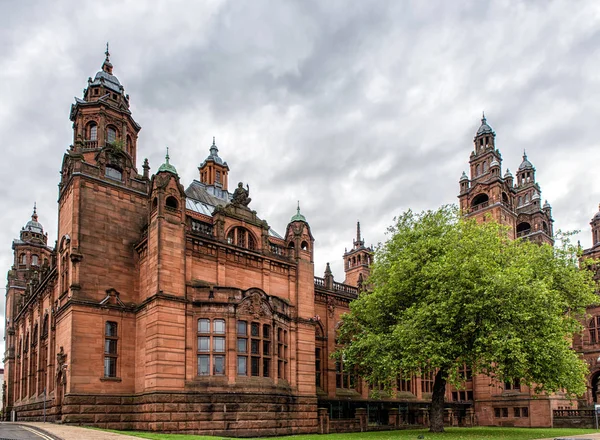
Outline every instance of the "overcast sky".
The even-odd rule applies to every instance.
[[[239,181],[250,184],[251,207],[282,235],[298,200],[315,236],[315,274],[321,277],[329,260],[337,281],[343,281],[342,255],[355,236],[356,220],[360,220],[366,244],[378,244],[395,216],[407,209],[422,210],[457,202],[459,176],[466,169],[482,110],[497,134],[497,145],[503,156],[502,173],[517,170],[524,148],[536,169],[543,198],[552,204],[556,230],[580,229],[582,246],[591,246],[589,223],[600,203],[599,146],[600,99],[600,1],[580,1],[400,1],[245,0],[218,1],[0,1],[0,133],[3,140],[0,194],[3,210],[0,232],[0,267],[6,272],[14,262],[10,244],[30,217],[34,200],[51,246],[57,238],[57,188],[61,158],[73,139],[69,108],[101,66],[108,39],[114,71],[130,96],[133,116],[142,127],[138,145],[138,170],[146,156],[154,173],[163,161],[166,146],[185,186],[198,177],[198,169],[215,135],[220,155],[229,163],[232,186]]]

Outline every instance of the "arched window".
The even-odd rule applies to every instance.
[[[294,249],[295,247],[295,245],[293,241],[290,241],[288,245],[289,250],[290,249]]]
[[[107,128],[107,138],[106,140],[107,144],[112,144],[116,141],[117,137],[117,132],[115,128],[111,126],[110,126],[108,127]]]
[[[176,198],[172,196],[167,197],[167,198],[165,202],[166,207],[174,210],[178,209],[178,202]]]
[[[590,344],[597,344],[600,340],[600,316],[595,316],[590,320],[589,325]]]
[[[90,122],[87,126],[86,130],[86,134],[87,140],[94,141],[98,140],[97,139],[97,126],[95,122]]]
[[[242,227],[234,227],[227,235],[227,242],[236,246],[252,250],[256,250],[256,242],[252,234],[246,229]]]
[[[38,255],[33,254],[31,258],[32,258],[31,264],[34,266],[38,266],[39,262],[39,258]]]
[[[304,240],[301,244],[301,249],[305,251],[308,251],[309,249],[308,243],[305,241]]]
[[[471,203],[471,206],[474,207],[488,202],[489,198],[487,194],[481,193],[474,197]]]
[[[542,222],[542,226],[543,230],[545,233],[549,233],[548,224],[546,222]]]
[[[483,161],[483,173],[487,172],[488,168],[488,164],[486,160],[484,163]]]
[[[481,172],[480,166],[478,163],[476,166],[476,171],[475,175],[478,176],[482,173]]]
[[[26,253],[25,255],[24,253],[20,255],[20,257],[19,261],[21,265],[26,265],[27,261]]]
[[[518,224],[516,229],[517,231],[517,237],[519,237],[527,235],[531,232],[531,225],[527,222],[522,222]]]

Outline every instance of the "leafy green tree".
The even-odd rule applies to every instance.
[[[444,207],[419,214],[408,211],[389,229],[390,239],[378,248],[369,283],[370,289],[351,304],[351,312],[344,316],[339,336],[343,346],[338,355],[343,357],[345,364],[372,383],[389,383],[397,377],[435,373],[430,414],[430,431],[443,432],[444,395],[447,383],[460,385],[459,369],[466,365],[471,366],[474,374],[482,373],[504,382],[518,379],[538,392],[552,392],[563,390],[577,396],[585,391],[586,364],[571,348],[571,336],[582,329],[579,320],[584,316],[586,307],[596,301],[591,271],[579,269],[576,249],[565,239],[560,246],[539,245],[525,240],[510,240],[507,228],[488,219],[481,223],[461,217],[454,207]]]

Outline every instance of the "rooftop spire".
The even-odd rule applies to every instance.
[[[177,176],[177,172],[175,167],[169,163],[170,158],[169,155],[169,149],[170,148],[166,147],[167,153],[166,151],[165,162],[159,167],[158,172],[162,172],[164,171],[169,172]]]
[[[216,145],[215,135],[214,137],[213,135],[213,140],[212,144],[210,148],[210,154],[213,156],[218,156],[218,149]]]
[[[361,222],[357,221],[357,242],[360,242],[361,240],[361,238],[360,223]]]
[[[291,218],[290,222],[299,221],[306,222],[306,218],[300,213],[300,208],[299,201],[298,199],[297,211],[296,215],[295,215]]]
[[[107,41],[106,45],[105,58],[104,62],[102,66],[102,70],[107,73],[111,75],[112,75],[112,70],[113,66],[110,61],[109,43]]]
[[[482,123],[484,123],[485,125],[486,121],[485,113],[483,110],[482,113]]]
[[[36,207],[36,202],[34,202],[33,212],[31,217],[33,221],[37,222],[38,220],[37,212]]]

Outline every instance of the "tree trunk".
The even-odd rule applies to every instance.
[[[434,381],[430,414],[430,432],[444,432],[444,406],[446,383],[445,377],[446,373],[442,368],[437,373]]]

